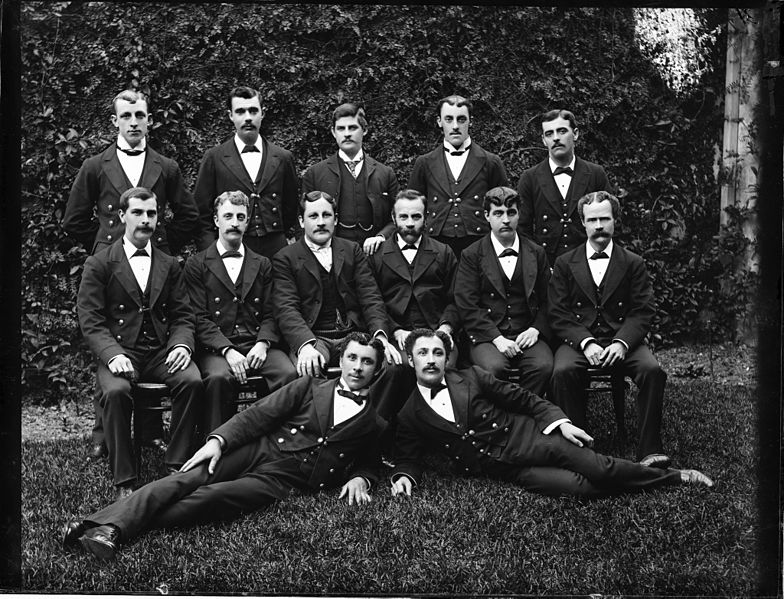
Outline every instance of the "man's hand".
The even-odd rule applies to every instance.
[[[445,323],[440,325],[437,330],[441,331],[448,335],[452,344],[452,350],[455,351],[455,345],[453,335],[452,336],[453,330],[450,324]]]
[[[402,329],[398,329],[394,331],[393,335],[400,351],[403,351],[405,347],[405,340],[412,331]]]
[[[601,365],[604,368],[614,365],[615,363],[624,361],[627,351],[623,343],[615,341],[606,347],[600,355]]]
[[[391,488],[392,496],[402,495],[411,496],[413,484],[410,478],[409,479],[406,475],[402,475],[392,484]]]
[[[312,344],[308,343],[301,348],[298,355],[296,368],[299,376],[309,375],[312,376],[320,376],[323,368],[326,364],[326,360],[322,354]]]
[[[221,445],[220,441],[216,438],[212,437],[180,468],[179,472],[186,472],[203,462],[209,460],[208,469],[209,474],[213,474],[216,465],[222,454]]]
[[[240,384],[245,384],[247,381],[247,372],[248,364],[245,356],[233,348],[230,348],[225,352],[224,357],[229,365],[229,369]]]
[[[579,447],[583,447],[585,445],[589,447],[593,447],[593,438],[580,428],[568,422],[564,422],[559,427],[560,431],[564,438]]]
[[[363,250],[365,254],[369,256],[375,253],[375,252],[385,240],[384,235],[375,235],[377,236],[370,237],[365,240],[363,244]]]
[[[107,366],[111,373],[117,376],[121,376],[126,378],[132,382],[134,382],[138,379],[138,375],[135,370],[133,364],[128,356],[121,354],[112,359]]]
[[[259,341],[251,348],[246,357],[249,368],[256,370],[260,368],[264,363],[266,361],[269,344],[265,341]]]
[[[384,345],[385,349],[385,355],[386,361],[390,364],[398,364],[398,365],[402,363],[402,358],[398,350],[383,335],[378,335],[377,338],[381,340]]]
[[[499,352],[509,358],[513,358],[521,352],[520,348],[515,341],[509,340],[502,336],[497,336],[492,342]]]
[[[184,347],[180,346],[172,349],[167,356],[165,363],[168,367],[167,373],[171,374],[179,370],[185,370],[191,361],[190,352]]]
[[[530,327],[522,332],[516,337],[515,342],[520,349],[524,349],[528,348],[532,346],[538,341],[539,333],[538,328]]]
[[[339,499],[347,495],[349,505],[365,503],[369,503],[371,501],[371,497],[368,492],[368,488],[367,481],[362,477],[354,477],[342,486]]]
[[[601,356],[604,350],[597,342],[591,341],[585,347],[583,351],[586,358],[590,366],[599,366],[602,360]]]

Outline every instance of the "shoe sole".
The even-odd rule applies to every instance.
[[[79,540],[84,549],[95,556],[104,561],[110,561],[114,559],[116,555],[116,546],[110,543],[102,542],[87,536],[83,536]]]
[[[62,546],[64,550],[72,552],[76,552],[81,549],[80,540],[81,536],[84,534],[85,530],[77,531],[78,536],[71,536],[70,540],[67,534],[71,531],[69,525],[65,525],[62,530]]]

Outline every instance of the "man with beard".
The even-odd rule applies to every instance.
[[[333,111],[331,132],[338,146],[338,152],[309,168],[304,174],[302,189],[303,193],[319,190],[326,192],[336,199],[339,216],[335,236],[353,241],[361,245],[367,255],[373,254],[395,229],[390,221],[391,202],[398,192],[399,185],[393,170],[377,161],[363,150],[363,140],[368,127],[363,109],[354,104],[344,102]]]
[[[545,339],[549,334],[546,312],[547,288],[550,273],[543,248],[517,234],[520,200],[516,192],[507,186],[490,189],[484,196],[483,205],[484,214],[492,231],[464,251],[459,264],[455,286],[455,298],[467,337],[471,344],[470,355],[472,362],[499,378],[506,378],[506,371],[511,369],[519,371],[521,385],[533,393],[543,396],[549,383],[553,364],[553,355]]]
[[[417,328],[406,339],[408,359],[416,372],[417,386],[399,413],[396,437],[396,464],[392,477],[392,495],[411,495],[413,486],[421,479],[423,454],[435,451],[449,457],[456,473],[465,476],[483,475],[511,482],[533,492],[550,495],[575,495],[594,497],[650,489],[671,484],[696,484],[712,487],[714,482],[697,470],[660,469],[596,453],[590,447],[594,441],[585,431],[572,424],[558,407],[514,384],[499,380],[477,366],[463,370],[446,370],[445,365],[451,346],[450,340],[443,332]]]
[[[520,232],[545,248],[550,266],[554,264],[556,257],[574,247],[585,242],[585,234],[576,211],[577,200],[585,194],[595,191],[609,191],[609,183],[603,167],[575,157],[574,148],[579,132],[574,115],[568,110],[551,110],[541,116],[542,140],[549,153],[548,159],[524,171],[519,180],[517,189],[521,199]]]
[[[451,247],[458,259],[465,248],[488,232],[487,222],[482,216],[482,200],[487,190],[494,187],[508,185],[506,172],[499,157],[485,150],[470,139],[469,134],[472,105],[468,99],[453,94],[440,100],[437,106],[437,123],[443,134],[443,140],[436,149],[416,159],[407,187],[417,190],[427,198],[429,212],[427,216],[426,233]]]
[[[341,342],[340,350],[341,380],[325,380],[306,377],[294,381],[237,414],[210,434],[205,444],[182,467],[178,473],[147,484],[124,500],[116,502],[80,521],[69,522],[64,528],[63,545],[66,550],[82,548],[101,559],[113,559],[120,545],[149,530],[189,526],[216,521],[233,519],[286,498],[295,490],[317,492],[341,486],[340,497],[346,497],[349,505],[366,503],[372,500],[368,492],[375,479],[378,460],[377,439],[385,424],[377,417],[375,397],[369,393],[368,386],[383,362],[383,347],[380,341],[361,333],[351,333]]]
[[[382,244],[380,250],[374,254],[371,260],[375,277],[384,300],[393,336],[406,364],[405,339],[413,329],[425,327],[441,330],[453,338],[460,321],[453,295],[454,281],[457,269],[457,261],[450,247],[423,234],[426,211],[426,201],[424,196],[415,190],[408,189],[398,193],[393,205],[392,218],[397,232]],[[454,366],[456,359],[456,351],[450,358],[450,365]]]
[[[171,440],[164,457],[169,469],[178,469],[189,456],[202,402],[203,390],[199,371],[191,361],[194,344],[194,320],[181,279],[181,269],[177,260],[151,245],[158,218],[158,202],[154,193],[144,188],[132,188],[121,195],[118,202],[118,215],[125,228],[124,236],[107,249],[87,259],[77,297],[77,310],[81,329],[88,346],[98,359],[97,374],[107,447],[118,499],[129,495],[135,483],[136,473],[131,440],[132,386],[137,381],[165,383],[170,388],[172,401]]]
[[[293,156],[290,152],[279,147],[259,134],[264,113],[258,90],[243,86],[232,89],[228,97],[228,115],[235,128],[235,136],[206,152],[199,168],[194,194],[200,215],[200,234],[197,239],[198,250],[204,250],[215,241],[215,227],[213,219],[213,203],[216,197],[226,191],[241,190],[249,197],[250,203],[247,231],[244,238],[245,245],[255,252],[271,259],[275,252],[286,245],[286,233],[294,231],[296,224],[297,198],[297,178]]]
[[[272,267],[269,259],[254,252],[243,244],[243,237],[248,225],[248,198],[242,191],[223,192],[214,202],[214,221],[220,237],[205,250],[189,258],[184,268],[184,278],[196,317],[196,336],[200,346],[196,358],[204,382],[206,411],[206,432],[215,429],[234,413],[238,384],[246,384],[248,373],[257,373],[265,378],[269,390],[273,391],[297,377],[296,372],[287,354],[276,347],[279,335],[272,308]]]
[[[548,312],[554,337],[562,341],[555,354],[550,399],[562,408],[577,426],[585,427],[587,368],[592,367],[612,369],[631,377],[639,389],[637,404],[639,436],[637,458],[642,464],[666,468],[671,460],[663,451],[660,431],[666,375],[645,343],[654,311],[652,287],[643,259],[613,241],[614,228],[621,211],[617,198],[604,191],[591,193],[579,199],[577,208],[587,236],[587,242],[557,258],[549,286]]]

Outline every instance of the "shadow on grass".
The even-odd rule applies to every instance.
[[[88,441],[23,443],[23,570],[25,591],[90,592],[305,594],[525,594],[754,595],[759,566],[754,550],[759,523],[756,513],[754,469],[757,455],[754,390],[742,387],[714,388],[704,381],[675,381],[668,386],[663,441],[676,466],[702,469],[717,481],[717,488],[672,487],[649,493],[589,501],[540,497],[503,482],[454,478],[440,459],[430,459],[432,467],[412,499],[391,498],[385,482],[376,490],[372,504],[356,508],[337,500],[337,492],[300,496],[234,522],[148,533],[122,548],[115,563],[101,564],[82,554],[65,554],[60,547],[60,528],[69,517],[86,515],[112,500],[112,488],[107,464],[85,464]],[[590,402],[589,421],[599,451],[632,458],[637,427],[632,396],[627,397],[627,443],[611,440],[615,425],[609,399]],[[158,476],[151,455],[144,455],[144,483]]]

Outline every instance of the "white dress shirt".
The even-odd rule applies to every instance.
[[[606,259],[591,259],[591,257],[595,252],[589,241],[586,242],[586,256],[589,268],[591,272],[594,283],[598,286],[600,285],[604,277],[608,267],[612,253],[613,247],[612,238],[603,252],[609,257]]]
[[[411,265],[415,258],[418,251],[418,248],[421,242],[421,236],[417,241],[411,245],[415,246],[415,249],[407,248],[409,249],[403,250],[404,246],[408,245],[399,234],[396,234],[396,238],[398,246],[407,262]]]
[[[516,232],[513,244],[509,248],[505,248],[496,238],[491,232],[490,238],[496,255],[499,261],[503,271],[507,278],[511,281],[519,258],[520,248],[520,242]],[[500,254],[506,249],[511,249],[517,252],[517,256],[509,256],[501,257]]]
[[[350,391],[349,387],[342,377],[335,387],[333,395],[334,404],[333,415],[333,424],[337,425],[355,416],[364,409],[367,399],[361,404],[357,404],[354,400],[345,397],[339,394],[338,390],[342,388],[343,390]],[[355,390],[350,392],[358,393]]]
[[[263,145],[261,136],[257,137],[256,141],[253,145],[260,151],[256,152],[250,152],[242,153],[246,145],[240,138],[238,134],[235,134],[234,141],[244,166],[251,180],[255,182],[257,176],[261,165],[263,153]]]
[[[331,238],[324,246],[320,246],[312,242],[306,237],[303,237],[307,246],[312,252],[321,265],[329,272],[331,273],[332,261]]]
[[[429,407],[442,417],[451,422],[456,422],[451,400],[448,389],[441,389],[431,400],[431,389],[422,385],[417,383],[418,390]],[[445,384],[443,378],[440,384]]]
[[[455,181],[457,181],[468,158],[469,147],[471,144],[471,140],[468,136],[460,147],[456,148],[450,143],[444,140],[443,145],[445,151],[446,160]],[[462,151],[462,155],[452,155],[452,151]]]
[[[564,173],[558,175],[554,175],[554,179],[563,199],[565,199],[570,185],[574,177]],[[558,165],[549,157],[549,164],[551,173],[555,171]],[[576,159],[574,156],[568,166],[574,171]]]
[[[236,283],[242,268],[244,261],[244,257],[245,253],[243,244],[241,244],[237,251],[241,254],[241,258],[232,257],[222,258],[222,262],[227,272],[233,283]],[[222,243],[220,239],[216,240],[218,255],[220,256],[228,250]]]
[[[338,158],[344,163],[344,168],[346,168],[351,175],[356,179],[359,175],[363,167],[364,163],[364,155],[361,148],[353,159],[349,158],[347,154],[341,149],[338,153]],[[357,163],[353,171],[355,172],[351,173],[351,170],[347,164],[345,164],[348,161],[356,161]]]
[[[118,149],[116,153],[121,166],[126,176],[132,185],[132,187],[138,187],[144,166],[146,154],[146,139],[142,139],[139,145],[135,148],[131,148],[127,141],[122,136],[118,136],[117,143],[118,148],[129,150],[144,150],[141,154],[134,156],[130,156]]]
[[[152,246],[149,240],[143,249],[147,252],[148,256],[132,256],[138,250],[124,235],[123,240],[123,248],[137,282],[142,291],[146,290],[149,278],[151,266],[151,260]]]

